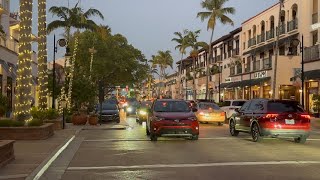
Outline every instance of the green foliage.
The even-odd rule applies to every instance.
[[[51,108],[47,110],[46,111],[46,119],[51,120],[57,119],[59,116],[59,114],[57,110]]]
[[[8,101],[7,97],[3,96],[1,92],[0,95],[0,117],[4,116],[7,111],[9,110]]]
[[[36,119],[35,118],[33,119],[29,121],[28,120],[27,126],[35,127],[40,126],[42,126],[44,124],[43,121],[44,120]]]
[[[59,116],[59,114],[57,110],[51,108],[46,110],[39,110],[38,108],[34,107],[31,110],[31,114],[34,119],[44,120],[48,119],[46,120],[53,120],[58,118]]]
[[[0,127],[20,127],[24,126],[24,122],[22,121],[17,121],[10,119],[2,119],[4,120],[0,120]]]
[[[46,115],[45,111],[42,111],[37,108],[38,107],[33,107],[31,110],[31,114],[33,118],[38,119],[46,119]]]
[[[320,111],[320,95],[313,95],[312,99],[313,99],[314,102],[313,103],[314,108],[312,109],[317,113],[319,113]]]

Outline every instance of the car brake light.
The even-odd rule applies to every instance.
[[[225,116],[225,112],[221,112],[220,116]]]
[[[301,115],[302,118],[311,119],[311,116],[309,115]]]
[[[204,112],[200,112],[199,115],[203,115],[202,116],[206,114]]]
[[[266,117],[267,118],[273,119],[277,117],[279,115],[277,114],[267,114]]]

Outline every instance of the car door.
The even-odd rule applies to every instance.
[[[253,119],[255,113],[256,115],[258,111],[259,111],[260,101],[256,99],[252,100],[248,109],[244,114],[244,118],[243,118],[241,123],[243,126],[243,128],[244,130],[249,132],[251,127],[251,123]]]
[[[239,111],[235,119],[236,123],[236,129],[241,130],[245,130],[244,124],[243,124],[245,116],[246,113],[251,103],[251,101],[247,101],[239,110]]]

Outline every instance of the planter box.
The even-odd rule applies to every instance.
[[[14,152],[14,146],[13,148],[14,141],[8,140],[4,141],[0,141],[0,168],[6,165],[11,161],[15,159]]]
[[[44,123],[52,123],[53,125],[54,130],[61,130],[62,128],[62,119],[57,119],[55,120],[44,120]]]
[[[7,139],[14,140],[42,140],[47,139],[52,136],[53,136],[54,132],[54,128],[52,123],[48,123],[38,127],[0,127],[0,140],[9,140]]]

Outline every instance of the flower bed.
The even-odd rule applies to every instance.
[[[14,141],[10,140],[10,141],[8,140],[6,141],[0,141],[0,167],[2,167],[9,163],[11,161],[15,159],[14,152],[14,146],[13,148]]]
[[[36,126],[30,127],[25,126],[21,127],[0,127],[0,140],[42,140],[47,139],[50,137],[54,135],[54,127],[52,123],[48,123],[41,126]]]

